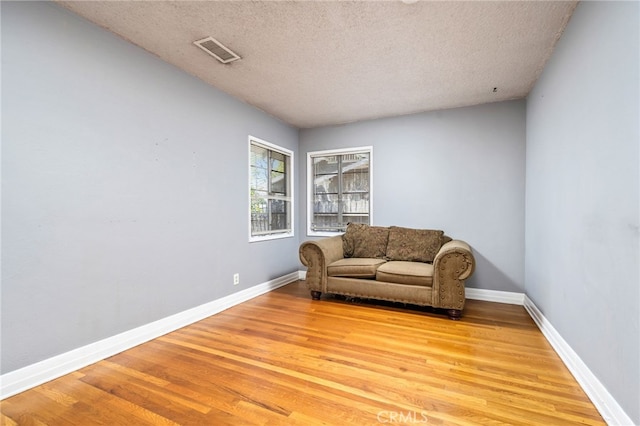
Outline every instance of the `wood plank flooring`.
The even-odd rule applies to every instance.
[[[368,425],[393,424],[468,425],[603,425],[603,420],[522,306],[468,300],[461,322],[457,322],[427,308],[328,298],[312,302],[304,282],[296,282],[227,310],[219,314],[0,402],[0,425]]]

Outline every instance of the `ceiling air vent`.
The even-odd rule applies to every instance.
[[[238,55],[222,44],[213,37],[208,37],[201,40],[195,41],[194,44],[209,54],[214,57],[219,61],[224,64],[240,59]]]

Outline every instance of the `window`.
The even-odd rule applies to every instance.
[[[308,153],[308,235],[333,235],[339,232],[345,232],[348,222],[370,224],[372,208],[372,175],[371,171],[372,157],[372,146],[350,149],[312,152]]]
[[[293,166],[293,152],[289,150],[250,136],[249,141],[250,148],[249,161],[250,174],[249,178],[250,196],[250,241],[258,241],[293,236],[293,190],[292,186]]]

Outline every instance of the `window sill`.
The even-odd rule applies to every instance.
[[[307,236],[314,237],[328,237],[345,234],[344,233],[344,231],[311,231],[307,230]]]
[[[287,238],[291,238],[295,236],[293,232],[290,233],[286,233],[269,235],[261,236],[252,236],[249,238],[249,242],[251,243],[255,242],[268,241]]]

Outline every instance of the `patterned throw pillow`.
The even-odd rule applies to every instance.
[[[352,223],[348,223],[346,231],[342,236],[343,244],[343,253],[345,258],[355,257],[354,256],[355,240],[360,232],[369,226],[365,224]]]
[[[360,229],[356,234],[354,240],[354,246],[353,257],[360,258],[384,258],[386,253],[387,245],[389,234],[389,228],[385,227],[369,226],[365,225],[365,227]]]
[[[444,242],[444,232],[440,230],[430,230],[414,229],[391,226],[389,232],[389,236],[386,257],[389,260],[407,261],[428,262],[433,262],[434,258]]]

